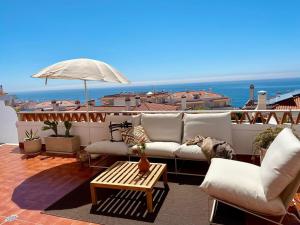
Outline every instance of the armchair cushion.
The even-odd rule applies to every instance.
[[[278,197],[271,200],[267,200],[262,187],[260,176],[260,167],[247,163],[231,160],[216,158],[211,160],[211,164],[204,180],[200,187],[203,191],[216,198],[243,208],[248,210],[257,212],[263,214],[277,216],[285,214],[286,210],[281,198]]]
[[[281,193],[289,184],[296,177],[300,170],[300,142],[297,137],[293,134],[292,130],[288,128],[284,128],[278,135],[272,143],[268,149],[264,158],[261,165],[261,173],[260,171],[262,185],[265,193],[268,200],[278,197]]]

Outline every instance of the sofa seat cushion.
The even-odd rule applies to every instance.
[[[268,201],[264,193],[260,177],[260,167],[252,164],[231,160],[216,158],[211,160],[211,164],[204,180],[200,187],[203,191],[216,198],[252,211],[267,215],[279,216],[286,213],[285,207],[281,199],[278,197]]]
[[[121,155],[127,155],[128,149],[127,145],[123,142],[119,142],[103,141],[99,141],[101,142],[96,142],[89,145],[84,149],[91,154],[104,154]]]
[[[165,142],[174,142],[181,143],[182,131],[182,114],[180,113],[176,113],[154,114],[147,114],[143,113],[141,119],[141,124],[143,127],[146,133],[152,142],[160,141]]]
[[[205,137],[212,137],[221,140],[225,141],[230,144],[232,144],[232,136],[231,117],[231,113],[211,113],[191,114],[185,113],[183,121],[184,121],[184,129],[183,138],[182,142],[184,143],[188,140],[193,138],[198,135]]]
[[[166,157],[174,158],[175,156],[175,152],[180,146],[181,145],[175,142],[149,142],[151,143],[146,143],[145,153],[147,156]],[[137,145],[136,145],[131,148],[129,148],[129,154],[132,154],[132,150],[136,149],[137,147]]]
[[[267,151],[263,161],[261,165],[261,179],[264,189],[265,194],[269,200],[278,197],[281,193],[298,174],[300,171],[300,142],[296,136],[295,136],[290,128],[286,128],[282,130],[271,144]]]
[[[180,146],[175,153],[175,154],[178,158],[196,160],[207,160],[204,154],[201,149],[198,145],[188,145],[184,144]]]

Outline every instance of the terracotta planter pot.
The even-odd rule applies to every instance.
[[[70,154],[74,153],[80,150],[80,140],[79,136],[65,137],[55,137],[49,136],[51,137],[45,137],[46,152],[53,152]]]
[[[40,152],[42,147],[42,143],[40,138],[38,139],[28,141],[24,141],[24,150],[26,154],[35,154]]]
[[[144,173],[149,171],[150,167],[150,163],[147,158],[146,156],[141,156],[141,157],[138,163],[138,166],[140,173]]]

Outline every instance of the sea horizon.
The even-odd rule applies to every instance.
[[[96,88],[92,87],[88,89],[89,99],[95,99],[98,106],[100,103],[99,99],[106,95],[117,94],[123,92],[127,92],[138,93],[152,91],[150,92],[166,91],[171,92],[199,90],[211,91],[225,96],[230,98],[232,106],[237,107],[242,107],[249,98],[249,88],[250,84],[255,84],[255,96],[259,90],[267,91],[268,97],[274,97],[279,93],[281,94],[296,90],[300,88],[300,77],[293,78],[283,78],[267,79],[227,81],[191,82],[193,83],[179,83],[165,84],[124,86],[126,85],[109,87],[105,86]],[[79,100],[83,103],[85,101],[83,88],[73,88],[75,89],[57,90],[42,90],[26,91],[10,92],[10,94],[16,95],[17,98],[23,101],[35,101],[40,102],[54,100]]]

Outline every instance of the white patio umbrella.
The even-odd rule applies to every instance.
[[[129,80],[114,68],[106,63],[96,60],[84,58],[74,59],[59,62],[50,66],[46,67],[36,74],[32,75],[33,78],[42,78],[46,79],[45,84],[47,84],[47,80],[50,79],[78,80],[83,80],[84,82],[85,97],[87,106],[87,111],[88,119],[89,121],[88,104],[87,81],[100,81],[107,82],[122,83],[124,84],[129,83]]]
[[[50,79],[78,80],[83,80],[85,89],[86,96],[86,102],[88,101],[87,96],[87,86],[86,81],[99,81],[119,83],[125,83],[123,84],[129,83],[129,80],[119,72],[111,66],[103,62],[95,60],[83,58],[75,59],[63,61],[57,63],[43,69],[36,74],[32,75],[33,78],[42,78],[46,79],[45,84],[47,84],[47,80]]]

